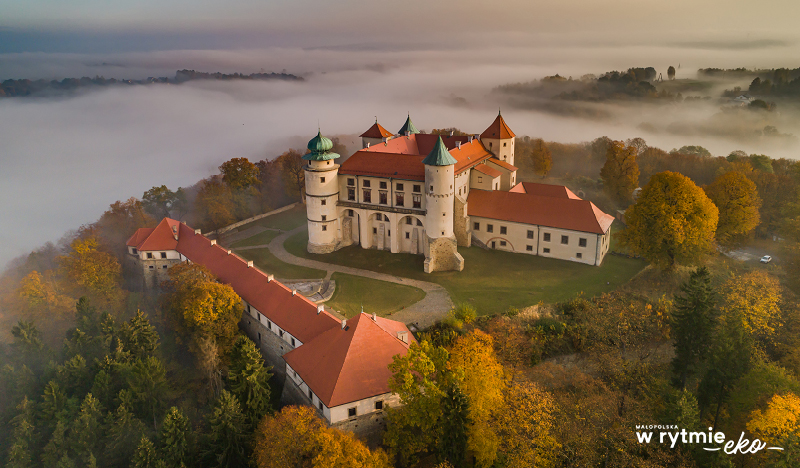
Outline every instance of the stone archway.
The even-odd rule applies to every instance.
[[[372,241],[370,246],[380,250],[391,250],[391,233],[392,227],[389,218],[386,214],[379,212],[375,212],[369,216],[368,223],[368,234]]]
[[[398,246],[399,252],[418,254],[424,254],[424,249],[423,241],[425,232],[424,221],[418,217],[413,215],[406,215],[399,218],[396,229],[398,237]]]

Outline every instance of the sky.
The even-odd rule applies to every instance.
[[[285,71],[305,76],[306,82],[194,82],[181,85],[105,89],[68,96],[0,99],[0,265],[97,218],[112,202],[138,196],[154,185],[186,186],[217,172],[217,166],[232,157],[273,158],[290,147],[301,147],[321,125],[324,135],[359,135],[377,118],[390,130],[398,129],[409,111],[418,128],[456,127],[478,134],[493,120],[501,101],[491,89],[501,84],[534,80],[549,75],[577,76],[636,66],[653,66],[665,74],[668,65],[680,66],[677,77],[693,77],[699,67],[798,67],[800,37],[795,24],[800,14],[800,1],[764,1],[753,7],[751,2],[735,1],[566,0],[557,2],[448,0],[444,1],[285,0],[271,1],[149,0],[0,0],[0,78],[56,79],[99,75],[117,78],[173,77],[176,69],[231,72]],[[640,136],[664,150],[698,143],[721,155],[736,149],[788,157],[798,153],[798,148],[774,148],[702,135],[642,133],[642,122],[703,121],[719,110],[706,106],[683,111],[630,106],[610,109],[614,118],[596,122],[507,107],[502,113],[515,133],[564,142],[588,141],[602,135],[623,139]],[[800,122],[789,113],[783,115],[780,129],[800,135]]]

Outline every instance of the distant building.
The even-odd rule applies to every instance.
[[[363,313],[348,320],[339,320],[326,310],[255,267],[252,261],[245,260],[185,224],[165,217],[156,227],[139,229],[126,242],[131,261],[141,267],[147,288],[153,288],[166,279],[170,267],[185,260],[205,266],[223,283],[229,284],[242,299],[245,311],[240,325],[256,343],[275,373],[285,380],[282,399],[287,402],[313,406],[326,421],[335,426],[363,434],[382,430],[385,407],[399,405],[399,398],[389,391],[388,382],[391,375],[388,367],[394,356],[404,355],[415,340],[407,327],[399,322]]]
[[[464,269],[464,260],[456,248],[476,244],[499,250],[545,256],[600,266],[610,244],[610,228],[613,218],[562,186],[517,183],[517,169],[514,165],[515,135],[499,113],[495,120],[483,133],[465,136],[423,134],[418,131],[409,116],[397,134],[392,134],[377,122],[361,135],[363,147],[340,165],[334,161],[341,156],[331,152],[332,141],[319,134],[309,142],[305,180],[309,239],[308,252],[329,253],[354,243],[366,248],[425,255],[424,270],[428,272]]]

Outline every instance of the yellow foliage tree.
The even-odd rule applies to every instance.
[[[606,161],[600,172],[603,182],[604,189],[609,196],[619,203],[624,204],[630,201],[633,191],[638,185],[638,181],[640,173],[637,160],[638,150],[635,146],[626,146],[624,142],[620,141],[613,141],[608,144],[606,155]]]
[[[760,221],[759,208],[761,204],[756,185],[742,173],[733,171],[724,174],[716,178],[713,183],[705,188],[705,192],[719,210],[719,220],[716,232],[716,238],[719,243],[725,245],[731,245],[738,239],[754,230]]]
[[[551,153],[544,141],[541,139],[536,139],[533,143],[533,147],[530,155],[535,173],[545,179],[552,167],[552,158]]]
[[[95,298],[103,299],[109,301],[117,297],[121,291],[119,287],[119,282],[122,268],[113,255],[99,250],[99,243],[96,237],[89,237],[84,239],[77,238],[71,243],[69,253],[58,258],[62,277],[68,281],[67,287],[77,287]]]
[[[695,263],[714,249],[714,240],[719,214],[718,209],[703,191],[684,175],[668,171],[653,175],[634,205],[630,206],[625,213],[626,228],[621,234],[622,242],[634,252],[641,255],[655,265],[667,270],[672,269],[679,263]]]
[[[780,444],[792,437],[800,437],[800,397],[790,392],[783,395],[777,394],[772,397],[764,411],[754,410],[750,416],[750,420],[747,424],[747,429],[761,439],[774,444]]]
[[[721,308],[724,313],[737,317],[744,329],[751,333],[761,337],[766,337],[774,334],[775,330],[780,324],[781,314],[779,306],[781,299],[781,288],[777,279],[765,272],[756,270],[730,279],[723,285],[724,298]]]
[[[535,384],[528,382],[525,382],[509,387],[505,393],[505,405],[498,415],[497,425],[501,442],[500,448],[506,455],[506,466],[510,468],[542,468],[554,466],[555,462],[555,455],[561,447],[553,435],[555,418],[553,413],[556,405],[554,400],[550,394],[542,390]]]
[[[17,290],[17,295],[20,300],[19,303],[24,312],[32,318],[39,318],[49,314],[53,314],[62,315],[70,313],[74,310],[74,299],[60,293],[57,287],[56,281],[52,278],[53,272],[49,270],[43,275],[34,270],[20,280]]]
[[[326,427],[313,408],[302,406],[289,406],[282,409],[280,413],[263,418],[255,434],[255,459],[257,468],[303,468],[308,467],[321,468],[389,468],[388,456],[380,449],[371,451],[350,433]]]
[[[494,352],[491,336],[479,330],[475,331],[456,340],[450,352],[449,366],[456,375],[463,375],[460,388],[469,401],[469,414],[471,422],[467,432],[467,446],[482,466],[490,466],[495,460],[500,442],[493,421],[503,406],[504,393],[507,383],[503,366],[498,362]]]

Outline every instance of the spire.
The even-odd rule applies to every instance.
[[[407,119],[402,127],[398,133],[401,135],[406,135],[406,133],[411,134],[420,134],[419,130],[415,127],[410,118],[410,114],[409,112]]]
[[[422,162],[426,165],[437,166],[444,166],[453,165],[457,163],[456,159],[450,154],[443,142],[443,141],[440,135],[432,150]]]
[[[301,158],[310,161],[322,161],[335,159],[340,157],[340,155],[330,151],[333,147],[333,142],[329,139],[321,135],[321,132],[318,128],[318,134],[310,140],[307,146],[309,152]]]
[[[489,138],[490,139],[505,139],[514,138],[515,134],[513,133],[505,122],[499,110],[498,115],[494,121],[480,136],[481,139]]]

